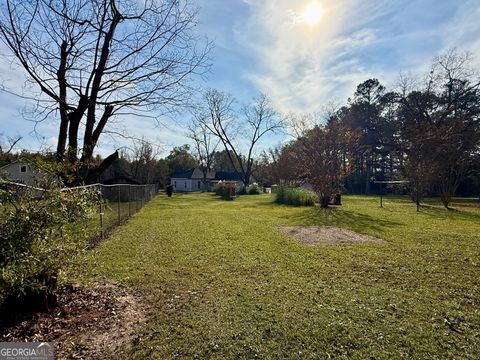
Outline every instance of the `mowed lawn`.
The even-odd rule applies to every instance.
[[[127,358],[137,359],[205,358],[226,359],[320,359],[336,358],[361,359],[480,359],[480,207],[473,201],[455,211],[447,211],[438,206],[425,208],[417,214],[414,205],[405,198],[386,199],[382,210],[376,197],[346,196],[342,207],[324,211],[318,208],[298,208],[274,204],[270,195],[244,196],[232,202],[223,201],[210,194],[176,194],[171,198],[158,196],[108,239],[90,253],[77,277],[85,282],[104,278],[121,282],[144,293],[151,305],[147,323],[141,330],[141,339],[133,344]],[[383,238],[385,243],[310,246],[299,243],[274,229],[284,225],[332,225]]]

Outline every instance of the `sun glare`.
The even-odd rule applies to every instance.
[[[323,9],[322,5],[318,2],[314,1],[315,2],[312,2],[306,7],[302,13],[301,17],[303,21],[307,24],[312,26],[317,25],[320,21],[323,14]]]

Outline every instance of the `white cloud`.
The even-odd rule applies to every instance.
[[[352,52],[358,51],[372,43],[376,38],[375,30],[370,28],[359,28],[359,20],[351,21],[353,13],[361,18],[364,14],[364,21],[383,12],[383,6],[368,7],[369,15],[364,10],[352,11],[362,3],[358,1],[336,1],[335,3],[325,4],[323,17],[318,25],[314,27],[296,20],[296,14],[300,13],[310,1],[269,0],[262,2],[246,1],[251,10],[251,17],[240,27],[236,31],[238,41],[255,52],[259,62],[258,71],[245,75],[263,91],[269,94],[281,111],[318,111],[322,106],[321,102],[334,97],[341,97],[345,95],[343,86],[339,89],[338,85],[368,75],[357,59],[348,57]]]
[[[480,17],[480,3],[476,0],[468,0],[458,11],[453,18],[444,29],[445,36],[444,41],[444,51],[453,48],[458,48],[459,50],[471,52],[474,56],[473,62],[476,67],[480,67],[480,23],[478,20]]]
[[[377,77],[388,86],[394,81],[400,71],[425,72],[435,55],[452,47],[473,52],[478,67],[480,68],[480,4],[478,0],[459,0],[453,1],[423,0],[400,1],[396,0],[318,0],[325,10],[318,26],[309,26],[301,22],[299,15],[311,0],[198,0],[202,8],[201,30],[209,32],[211,38],[216,39],[217,47],[214,52],[214,71],[207,86],[214,86],[229,91],[243,103],[256,95],[256,90],[268,93],[280,111],[311,112],[320,111],[331,99],[343,102],[352,95],[358,83],[370,77]],[[41,137],[28,136],[34,124],[21,119],[21,110],[28,102],[0,92],[0,123],[3,132],[10,135],[20,134],[25,136],[22,146],[36,148],[41,144],[55,147],[58,130],[57,119],[43,123],[39,129]],[[166,153],[173,147],[188,142],[181,122],[189,118],[180,116],[180,124],[168,119],[164,122],[169,126],[155,127],[153,120],[125,116],[119,124],[111,124],[116,130],[123,129],[130,135],[140,138],[144,136],[151,141],[164,147]],[[24,82],[23,71],[12,67],[8,58],[0,57],[0,79],[7,79],[9,87],[20,93]],[[121,137],[113,138],[102,136],[98,151],[105,155],[122,146],[131,146],[131,141]],[[4,45],[0,44],[0,54],[7,54]]]
[[[319,0],[324,8],[324,15],[318,26],[308,26],[296,20],[301,12],[312,0],[295,1],[291,0],[267,0],[263,1],[243,0],[250,8],[250,17],[234,28],[237,41],[255,54],[258,63],[254,71],[249,71],[244,75],[262,91],[268,93],[280,111],[311,112],[320,110],[324,104],[333,99],[344,101],[353,94],[356,85],[370,77],[376,77],[389,86],[401,71],[417,70],[422,71],[427,69],[433,57],[448,47],[464,47],[478,54],[480,50],[480,24],[477,20],[480,15],[478,0],[468,0],[463,4],[450,4],[438,6],[436,2],[415,0],[405,4],[389,0],[384,1],[368,0],[340,0],[334,1]]]

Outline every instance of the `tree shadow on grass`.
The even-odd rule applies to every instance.
[[[476,213],[474,211],[476,210],[465,210],[457,208],[451,207],[453,208],[446,209],[442,206],[426,204],[422,204],[419,212],[430,217],[438,219],[448,219],[452,218],[470,221],[480,222],[480,212]]]
[[[318,207],[312,207],[298,213],[283,217],[292,220],[299,225],[312,226],[335,226],[350,229],[359,233],[386,232],[389,228],[394,227],[402,226],[405,224],[384,219],[377,218],[364,214],[348,210],[336,208],[326,209],[321,209]]]

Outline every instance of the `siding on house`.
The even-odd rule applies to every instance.
[[[171,183],[178,192],[191,192],[204,190],[203,187],[203,174],[200,168],[196,168],[183,172],[174,174],[171,178]],[[239,174],[234,172],[216,171],[211,171],[207,173],[206,182],[206,186],[205,190],[209,191],[213,191],[214,186],[221,181],[226,181],[235,183],[238,188],[242,185]]]
[[[41,170],[35,169],[27,163],[18,162],[14,162],[0,168],[0,177],[1,177],[9,181],[23,184],[31,186],[36,185],[47,177],[43,174]]]
[[[197,179],[177,178],[172,178],[171,181],[175,188],[177,192],[186,192],[201,191],[202,189],[202,180]]]

